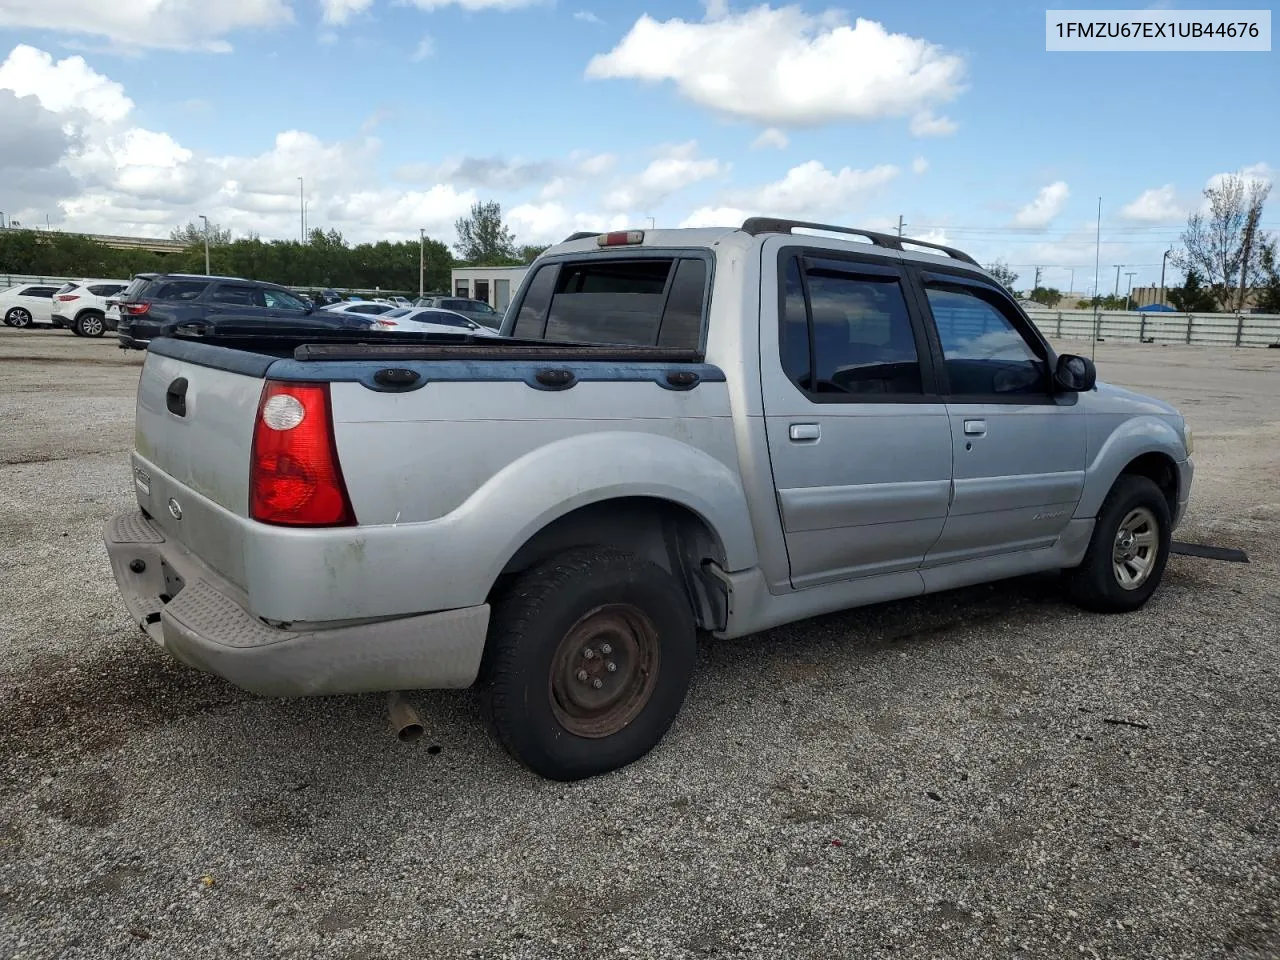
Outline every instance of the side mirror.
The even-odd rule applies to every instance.
[[[1065,354],[1058,357],[1054,378],[1055,385],[1067,392],[1085,392],[1093,389],[1096,383],[1096,367],[1090,359],[1077,355]]]

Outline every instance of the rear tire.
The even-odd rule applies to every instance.
[[[101,338],[106,328],[105,317],[95,312],[86,312],[77,317],[73,325],[73,331],[81,336],[91,338]]]
[[[1170,551],[1172,524],[1168,503],[1159,487],[1147,477],[1123,473],[1114,484],[1099,512],[1090,544],[1080,565],[1066,572],[1066,589],[1069,598],[1084,609],[1105,613],[1131,612],[1144,606],[1160,584]]]
[[[511,755],[540,776],[569,782],[608,772],[633,763],[658,744],[674,720],[688,691],[696,655],[696,628],[689,602],[679,583],[661,567],[613,548],[596,547],[571,550],[553,557],[516,576],[495,604],[485,653],[480,690],[482,707],[497,737]]]

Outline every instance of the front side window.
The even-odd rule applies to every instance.
[[[845,269],[811,268],[805,271],[794,258],[785,269],[779,347],[784,370],[801,391],[822,397],[923,393],[923,379],[911,320],[900,278],[893,274],[858,273],[855,263]]]
[[[930,284],[927,289],[928,300],[943,352],[950,394],[966,396],[982,396],[1040,394],[1048,392],[1046,365],[1020,333],[1009,317],[984,292],[964,287]]]
[[[292,294],[282,290],[264,288],[262,292],[266,306],[270,309],[278,309],[305,312],[307,308],[303,302]]]

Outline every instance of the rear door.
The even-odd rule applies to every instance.
[[[1067,527],[1083,490],[1087,437],[1086,418],[1074,395],[1056,395],[1051,386],[1051,349],[1003,290],[990,282],[959,271],[932,268],[918,272],[920,298],[931,317],[936,346],[943,359],[939,380],[946,398],[955,458],[954,497],[942,536],[929,555],[926,567],[1051,546]]]
[[[271,315],[264,298],[262,288],[255,285],[221,282],[214,286],[207,296],[207,313],[213,315],[243,317],[247,319],[268,319]]]
[[[765,307],[760,328],[761,377],[767,438],[794,588],[804,588],[830,582],[916,570],[941,533],[946,519],[951,477],[951,437],[945,404],[938,394],[923,318],[919,315],[899,260],[843,250],[813,249],[782,238],[764,244],[762,304],[778,303],[775,311]]]

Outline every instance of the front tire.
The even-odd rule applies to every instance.
[[[514,758],[542,777],[570,782],[611,771],[637,761],[659,743],[678,713],[689,687],[696,655],[696,627],[688,599],[678,581],[659,566],[609,547],[574,549],[550,558],[519,575],[495,604],[482,671],[481,704],[500,742]]]
[[[5,322],[9,325],[16,328],[26,328],[31,326],[33,318],[29,311],[23,308],[15,307],[8,311],[5,317]]]
[[[1080,566],[1066,573],[1066,585],[1069,598],[1085,609],[1105,613],[1131,612],[1144,606],[1160,584],[1170,551],[1172,524],[1169,505],[1159,487],[1146,477],[1122,473],[1113,486],[1099,512],[1091,542]]]

